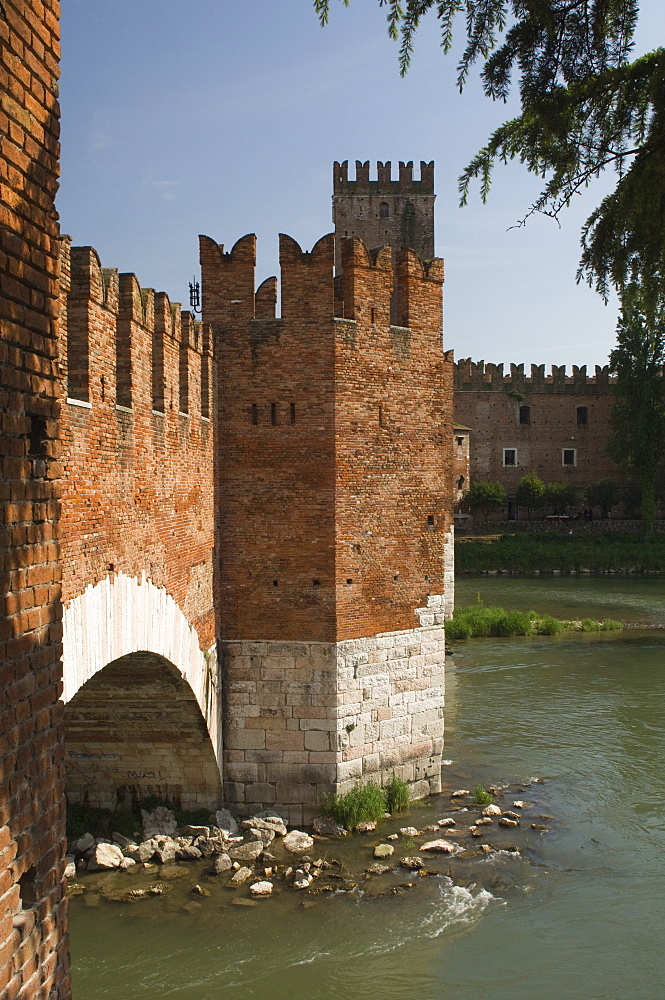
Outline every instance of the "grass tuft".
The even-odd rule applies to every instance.
[[[477,805],[482,806],[490,805],[493,801],[493,797],[491,793],[486,790],[482,784],[477,784],[474,789],[474,798]]]
[[[327,814],[350,830],[354,829],[363,822],[375,822],[382,818],[386,810],[387,801],[385,790],[371,780],[363,784],[359,783],[342,795],[329,796],[323,800],[323,805]]]
[[[410,792],[408,783],[393,773],[385,788],[387,812],[393,812],[402,811],[408,808],[410,800]]]

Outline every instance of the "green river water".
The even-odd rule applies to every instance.
[[[612,617],[632,625],[623,632],[455,643],[456,655],[447,659],[445,788],[507,783],[506,801],[525,800],[525,816],[519,831],[492,829],[487,841],[500,850],[487,856],[433,863],[441,875],[419,879],[396,895],[376,895],[380,880],[360,881],[357,891],[306,897],[288,890],[260,902],[203,876],[204,867],[186,866],[165,895],[130,904],[107,901],[104,889],[148,874],[101,876],[70,904],[74,1000],[181,1000],[325,998],[407,1000],[664,1000],[665,984],[665,580],[623,578],[496,578],[458,580],[457,601],[461,607],[480,593],[485,602],[547,612],[563,618]],[[422,826],[450,813],[451,799],[444,794],[382,825],[377,833],[316,845],[312,854],[372,863],[372,846],[401,825]],[[384,890],[410,878],[405,869],[385,876]],[[549,832],[531,831],[528,819],[546,815]],[[189,891],[196,880],[209,887],[210,896],[198,900]]]

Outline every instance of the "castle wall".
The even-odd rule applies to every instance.
[[[4,0],[0,9],[0,63],[2,70],[0,105],[2,199],[0,235],[2,258],[0,274],[0,507],[2,616],[0,620],[0,995],[8,1000],[66,1000],[70,996],[66,904],[64,896],[64,820],[61,686],[61,611],[59,600],[58,524],[61,465],[59,456],[57,338],[57,218],[54,208],[58,171],[59,112],[57,99],[59,44],[57,0]]]
[[[333,281],[334,239],[325,236],[309,254],[284,235],[280,243],[282,317],[273,319],[274,282],[254,291],[254,237],[243,237],[229,253],[204,236],[201,241],[204,319],[215,329],[221,386],[219,413],[220,634],[226,696],[225,739],[225,794],[241,812],[272,804],[298,823],[318,812],[321,792],[343,787],[358,773],[386,779],[396,767],[417,784],[418,793],[438,787],[442,741],[444,593],[451,569],[451,478],[452,362],[443,352],[441,338],[441,261],[426,268],[410,251],[403,254],[395,277],[390,248],[373,261],[360,241],[347,241],[342,276]],[[389,324],[394,286],[403,326]]]
[[[550,375],[545,375],[544,366],[531,365],[531,376],[525,375],[523,365],[510,365],[510,374],[504,374],[502,365],[475,363],[466,358],[455,365],[455,420],[471,428],[470,482],[492,479],[502,482],[510,495],[515,493],[518,482],[526,472],[533,471],[545,482],[565,482],[579,488],[604,479],[618,479],[620,474],[605,453],[610,433],[610,418],[615,380],[609,376],[608,369],[597,366],[594,376],[588,376],[585,368],[573,367],[573,374],[567,376],[565,366],[553,366]],[[504,465],[504,449],[515,450],[515,466]],[[574,464],[564,464],[564,451],[573,453]],[[528,406],[528,411],[520,416],[520,409]]]
[[[391,162],[377,162],[377,178],[370,180],[370,162],[356,161],[355,181],[348,178],[348,161],[333,164],[333,223],[337,240],[354,237],[361,239],[370,249],[390,245],[396,249],[410,247],[423,260],[431,260],[434,256],[434,163],[420,162],[420,179],[413,179],[413,162],[399,162],[398,179],[392,180]]]
[[[213,409],[210,331],[169,301],[165,293],[141,288],[135,276],[103,268],[93,248],[70,248],[67,238],[61,245],[61,366],[66,397],[62,407],[63,471],[61,534],[63,558],[62,598],[66,607],[88,587],[116,574],[149,579],[155,587],[166,589],[198,634],[201,648],[208,650],[215,642],[213,589],[214,507],[213,489],[214,429],[208,415]]]

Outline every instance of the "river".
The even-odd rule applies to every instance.
[[[665,580],[635,578],[496,578],[458,580],[457,600],[460,607],[476,599],[568,617],[614,617],[633,626],[621,632],[455,643],[456,655],[447,659],[445,785],[509,784],[506,794],[525,800],[525,815],[547,816],[548,831],[534,831],[526,821],[519,830],[519,853],[500,852],[457,866],[453,875],[419,879],[412,890],[375,898],[363,882],[357,892],[320,895],[307,900],[291,892],[241,906],[232,890],[213,886],[209,897],[195,901],[189,891],[194,874],[176,880],[183,890],[135,904],[111,903],[92,890],[72,899],[70,913],[74,1000],[216,1000],[220,997],[322,1000],[336,995],[348,1000],[479,1000],[661,1000],[665,994],[665,964],[662,957],[665,906]],[[402,824],[421,826],[446,814],[452,803],[446,794],[412,809],[371,843]],[[357,837],[342,850],[370,853],[370,841]]]

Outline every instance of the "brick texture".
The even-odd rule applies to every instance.
[[[0,9],[1,86],[0,91],[0,189],[0,466],[0,550],[3,611],[0,630],[0,996],[30,1000],[65,1000],[70,996],[66,908],[63,877],[64,821],[60,646],[61,633],[60,568],[58,561],[60,450],[58,422],[59,398],[57,359],[57,218],[54,207],[58,170],[59,109],[56,101],[59,53],[57,0],[4,0]]]

